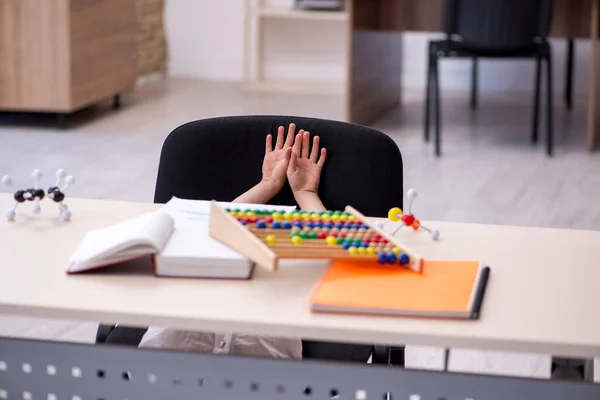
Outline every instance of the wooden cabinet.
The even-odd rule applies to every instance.
[[[32,111],[68,113],[109,98],[134,86],[137,75],[136,14],[135,0],[0,0],[0,110],[11,111]]]

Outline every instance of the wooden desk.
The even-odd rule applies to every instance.
[[[72,222],[60,222],[52,204],[46,203],[38,216],[27,215],[25,205],[14,222],[0,221],[0,313],[138,325],[159,325],[185,329],[227,331],[271,335],[275,332],[284,336],[329,340],[396,345],[413,344],[545,353],[567,357],[600,357],[600,319],[597,315],[597,306],[600,302],[599,282],[600,232],[545,229],[451,223],[431,223],[442,232],[441,242],[431,243],[427,236],[400,230],[407,243],[428,258],[461,259],[481,259],[493,267],[480,321],[455,321],[313,314],[307,309],[307,296],[325,267],[324,263],[298,262],[283,266],[277,273],[260,269],[252,281],[193,280],[156,278],[148,274],[95,274],[68,276],[65,272],[69,258],[87,230],[108,225],[158,208],[156,204],[71,199],[68,204],[73,213]],[[0,209],[5,210],[12,205],[11,196],[1,194]]]
[[[347,0],[350,21],[348,25],[348,73],[346,101],[346,112],[347,120],[361,124],[368,124],[401,104],[401,79],[402,49],[400,32],[409,31],[441,32],[443,0]],[[591,42],[587,124],[587,147],[592,152],[596,147],[596,112],[597,48],[599,5],[600,0],[554,0],[554,5],[551,36],[569,38],[590,38]]]

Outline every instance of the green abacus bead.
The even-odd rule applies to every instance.
[[[316,232],[309,232],[308,234],[308,238],[311,239],[317,239],[317,237],[318,237]]]
[[[345,238],[339,237],[336,238],[338,244],[343,244],[345,240]]]
[[[333,211],[333,215],[341,215],[342,213],[341,211],[337,210],[335,211]]]
[[[304,232],[301,232],[299,236],[304,239],[308,239],[309,237],[309,232],[308,232],[302,231]]]
[[[299,236],[301,236],[301,233],[296,231],[294,231],[290,233],[290,237]]]

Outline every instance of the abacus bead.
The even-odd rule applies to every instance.
[[[344,225],[340,223],[339,223],[334,226],[338,229],[340,229],[344,228]]]
[[[314,212],[311,216],[312,219],[319,219],[320,217],[320,215],[319,214],[315,212],[315,214]]]
[[[301,232],[300,231],[299,235],[296,235],[304,239],[308,239],[308,232],[303,232],[305,231]]]
[[[278,221],[274,221],[271,226],[274,229],[281,229],[281,223]]]
[[[370,227],[366,225],[360,225],[360,228],[366,231],[370,230]]]
[[[361,247],[365,248],[369,247],[369,243],[363,241],[361,244]]]
[[[381,264],[386,264],[387,262],[387,257],[385,253],[381,252],[378,255],[378,262]]]
[[[250,218],[255,216],[255,213],[251,211],[247,211],[249,212],[246,212],[246,216]]]
[[[299,228],[299,229],[303,228],[303,227],[302,223],[298,222],[296,222],[292,225],[295,227]]]
[[[326,238],[326,234],[323,232],[319,232],[317,235],[319,239],[324,239]]]
[[[249,217],[248,220],[249,223],[255,223],[259,220],[258,219],[255,215],[254,217]]]
[[[337,214],[335,214],[331,216],[331,221],[336,222],[339,220],[340,216]]]
[[[331,229],[335,226],[333,224],[328,222],[327,224],[326,222],[324,226],[329,229]]]
[[[334,236],[328,236],[326,240],[328,245],[336,245],[337,243],[337,238]]]
[[[314,226],[316,228],[323,228],[323,225],[320,223],[315,223]]]
[[[288,221],[285,221],[283,225],[283,228],[286,229],[290,229],[292,228],[292,224]]]
[[[331,218],[332,217],[328,214],[323,214],[321,217],[321,219],[325,222],[330,220]]]
[[[357,250],[358,254],[361,254],[362,255],[366,254],[366,248],[362,247],[359,247]]]
[[[247,222],[243,220],[241,220],[240,223],[245,226],[246,224],[247,226]]]
[[[294,245],[298,245],[302,243],[302,238],[299,236],[295,236],[291,238],[291,240]]]
[[[352,246],[351,245],[348,249],[349,254],[354,255],[356,255],[358,253],[358,249],[356,247]]]
[[[388,253],[387,252],[387,257],[388,263],[393,264],[395,264],[397,261],[397,256],[392,252]]]
[[[283,214],[283,218],[286,220],[292,220],[292,214],[287,212]]]
[[[268,244],[275,244],[276,242],[276,237],[273,235],[267,235],[265,239]]]
[[[349,215],[347,218],[348,221],[356,221],[356,217],[353,215]]]
[[[395,248],[392,248],[392,252],[396,255],[399,255],[401,253],[401,249],[397,247],[393,247]]]
[[[360,230],[360,225],[356,224],[353,224],[352,227],[353,228],[358,230],[359,228]]]
[[[281,213],[277,212],[273,212],[275,213],[272,213],[272,217],[274,221],[277,221],[282,219],[283,218]]]
[[[304,233],[305,232],[310,232],[312,229],[306,226],[303,228]]]
[[[344,250],[348,250],[352,245],[352,243],[347,241],[343,242],[343,246],[342,244]]]
[[[375,241],[371,241],[369,244],[369,247],[373,248],[377,247],[377,243]]]
[[[301,233],[296,231],[292,231],[290,234],[290,237],[296,236],[300,236],[301,234]]]
[[[293,231],[291,232],[300,232],[301,230],[302,229],[296,226],[293,226],[291,230]]]
[[[337,210],[335,211],[333,211],[333,215],[340,215],[341,213],[341,211]]]
[[[296,219],[300,219],[302,214],[299,212],[294,212],[292,215],[293,218]]]
[[[339,220],[339,221],[344,222],[347,220],[347,216],[345,215],[340,215]]]
[[[399,262],[401,265],[405,265],[409,263],[410,260],[408,255],[405,253],[401,253],[399,257]]]
[[[310,222],[308,222],[304,225],[307,227],[311,229],[314,227],[314,224]]]
[[[331,230],[330,230],[332,234],[336,234],[340,232],[340,230],[339,229],[334,227],[335,228],[331,228]]]
[[[366,250],[367,254],[376,254],[376,252],[375,248],[371,247],[368,247]]]
[[[264,219],[266,223],[271,223],[273,222],[273,218],[270,216],[268,216]]]
[[[337,237],[336,239],[336,243],[339,244],[345,243],[344,242],[344,238],[342,237]]]
[[[261,220],[257,222],[257,228],[262,229],[266,228],[267,225],[266,224],[264,221]]]
[[[308,238],[311,239],[317,239],[318,237],[317,233],[313,232],[309,232],[308,234]]]

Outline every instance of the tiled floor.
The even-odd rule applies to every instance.
[[[441,220],[586,229],[600,229],[600,207],[596,206],[600,195],[600,155],[585,151],[585,99],[578,99],[574,110],[568,114],[559,100],[555,105],[556,156],[550,160],[544,155],[544,126],[538,146],[530,145],[531,94],[526,92],[512,95],[481,95],[478,111],[469,110],[467,93],[443,93],[443,158],[434,158],[432,146],[422,141],[422,98],[420,93],[405,94],[403,107],[373,125],[391,136],[398,144],[403,154],[405,171],[405,188],[415,187],[420,193],[414,210],[429,220]],[[343,100],[340,96],[291,95],[244,93],[236,84],[195,81],[151,79],[123,99],[123,109],[113,111],[108,103],[72,116],[70,130],[56,131],[52,116],[0,115],[0,174],[10,173],[16,182],[27,182],[32,169],[39,168],[49,175],[60,167],[75,175],[78,181],[69,192],[69,196],[145,201],[151,201],[161,144],[171,130],[188,121],[211,116],[242,114],[288,114],[338,119],[342,118]],[[454,349],[450,361],[450,369],[543,377],[549,374],[549,356],[498,353]],[[92,341],[96,325],[6,317],[0,319],[0,334],[84,341]],[[407,363],[411,367],[441,368],[443,350],[408,346]]]

